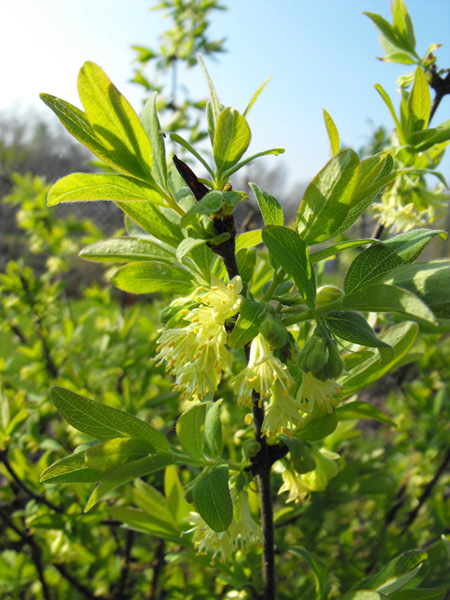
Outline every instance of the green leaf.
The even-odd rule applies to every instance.
[[[187,255],[195,248],[202,245],[206,244],[208,240],[204,239],[200,239],[191,237],[186,237],[180,244],[177,249],[176,257],[179,262],[182,262],[182,259]],[[229,239],[229,234],[227,234],[227,235]]]
[[[181,219],[181,224],[184,228],[192,222],[196,220],[191,218],[195,215],[210,215],[220,210],[224,203],[226,202],[227,194],[232,194],[237,196],[236,192],[223,192],[219,190],[215,190],[208,193],[199,201],[192,206]]]
[[[152,163],[152,149],[149,139],[142,126],[137,115],[127,101],[98,66],[92,62],[86,62],[81,69],[78,78],[78,91],[89,121],[96,136],[105,147],[113,153],[118,163],[132,175],[147,181],[153,180],[151,169]]]
[[[87,466],[85,462],[84,452],[79,452],[68,456],[54,463],[44,470],[40,477],[40,483],[97,483],[103,479],[105,474],[94,471]]]
[[[392,9],[393,15],[393,28],[397,38],[401,41],[403,47],[411,53],[415,53],[415,48],[416,42],[414,32],[413,25],[405,4],[403,0],[394,0]]]
[[[350,592],[344,595],[340,600],[381,600],[388,599],[388,596],[381,593],[371,591],[367,591],[363,590],[363,591]]]
[[[121,466],[111,473],[96,486],[89,499],[85,507],[84,512],[88,512],[95,504],[111,491],[124,484],[159,470],[175,462],[173,454],[169,452],[158,452],[157,454],[134,461]]]
[[[180,529],[170,509],[168,500],[165,496],[153,487],[138,478],[134,484],[134,488],[130,494],[133,504],[144,511],[147,515],[148,520],[152,523],[153,527],[157,526],[169,533],[180,535]],[[171,466],[166,468],[174,468],[172,464]]]
[[[347,295],[342,298],[342,304],[343,308],[352,310],[374,312],[383,312],[403,314],[414,319],[425,320],[435,325],[436,319],[431,310],[416,295],[412,293],[392,285],[379,284],[360,289]]]
[[[174,255],[159,244],[145,239],[140,239],[132,237],[120,237],[96,242],[82,249],[79,254],[84,259],[101,262],[128,262],[156,260],[157,261],[174,262]]]
[[[333,120],[327,111],[323,108],[323,113],[326,127],[330,142],[331,152],[332,156],[338,155],[340,146],[339,134],[336,126]]]
[[[100,200],[117,201],[123,202],[144,200],[161,205],[165,204],[164,198],[156,191],[146,183],[140,180],[122,175],[104,174],[74,173],[57,181],[52,187],[49,193],[47,203],[49,207],[64,202],[96,201]]]
[[[164,481],[164,490],[170,510],[176,522],[180,528],[185,528],[186,524],[184,520],[189,514],[191,506],[185,499],[184,494],[184,490],[179,478],[176,466],[173,465],[166,467]]]
[[[236,261],[238,266],[238,270],[242,280],[249,287],[251,284],[256,263],[256,254],[255,250],[247,250],[245,248],[236,253]]]
[[[163,189],[167,189],[167,171],[166,156],[164,140],[156,108],[156,103],[157,91],[146,102],[140,118],[143,128],[149,138],[152,150],[153,158],[153,172],[156,179],[159,184]]]
[[[356,357],[360,353],[356,352],[351,356],[355,362],[352,366],[350,374],[342,376],[339,381],[342,388],[343,397],[349,397],[357,391],[366,387],[379,380],[384,374],[393,369],[396,365],[400,363],[410,350],[416,338],[418,331],[418,325],[410,322],[405,322],[391,328],[379,337],[395,349],[395,355],[392,361],[386,365],[382,365],[379,360],[378,353],[372,352],[368,358],[366,349],[362,353],[365,358],[361,361],[356,361]]]
[[[171,293],[183,295],[187,295],[193,290],[194,284],[194,279],[192,274],[188,271],[180,266],[171,265],[161,262],[155,261],[153,262],[136,262],[130,263],[118,269],[111,278],[112,283],[120,289],[127,292],[136,294],[155,293]]]
[[[397,424],[386,414],[374,406],[368,403],[360,401],[354,401],[339,406],[335,410],[339,420],[374,420],[392,427],[397,428]]]
[[[304,427],[299,429],[295,433],[295,437],[301,440],[301,441],[314,442],[321,440],[331,434],[336,428],[338,424],[338,418],[334,412],[322,415],[318,417],[306,417],[304,420]]]
[[[134,175],[133,171],[127,168],[113,150],[103,144],[97,137],[85,113],[69,103],[61,99],[48,94],[40,94],[40,97],[46,105],[50,107],[57,116],[68,132],[72,135],[99,158],[107,165],[127,175]]]
[[[214,143],[214,132],[216,131],[217,123],[220,112],[220,103],[215,89],[211,79],[204,63],[203,58],[199,54],[198,59],[203,71],[209,87],[211,99],[211,103],[208,103],[207,108],[210,107],[208,119],[208,128],[210,135],[211,139],[211,143]]]
[[[307,188],[298,213],[296,225],[296,230],[308,245],[323,242],[335,236],[335,231],[341,226],[347,215],[352,197],[357,187],[359,176],[359,159],[356,153],[351,150],[347,149],[334,156],[312,181]]]
[[[285,227],[270,225],[264,228],[262,234],[263,240],[271,254],[294,281],[298,291],[303,297],[308,307],[313,308],[316,295],[316,288],[315,275],[308,254],[308,247],[304,240],[294,231]]]
[[[138,201],[134,202],[117,202],[117,205],[132,219],[149,234],[172,247],[175,249],[184,238],[181,228],[178,224],[170,220],[163,214],[161,210],[148,201]]]
[[[388,274],[383,278],[382,282],[389,285],[393,285],[409,291],[417,295],[434,313],[437,307],[442,308],[446,306],[450,306],[449,292],[450,288],[450,260],[437,260],[404,265],[396,269]]]
[[[360,581],[352,589],[352,591],[369,589],[388,595],[399,590],[409,583],[416,575],[428,558],[425,552],[416,550],[412,550],[404,553],[390,562],[377,573]]]
[[[242,234],[236,235],[236,252],[244,248],[250,249],[258,245],[262,242],[262,230],[252,230],[254,231],[249,231]]]
[[[410,116],[412,120],[412,131],[425,130],[427,127],[429,119],[431,106],[431,99],[428,82],[425,74],[422,68],[419,66],[416,68],[414,82],[408,101],[408,107]]]
[[[283,212],[278,200],[260,188],[254,183],[248,183],[249,187],[253,190],[259,205],[264,221],[265,225],[276,225],[283,226],[284,223]]]
[[[228,341],[228,345],[232,348],[237,348],[242,347],[258,335],[260,325],[266,313],[266,307],[262,304],[247,300],[242,303],[238,319]]]
[[[207,445],[213,456],[220,456],[223,448],[222,429],[222,425],[220,417],[220,406],[218,402],[214,402],[206,407],[206,414],[204,422],[204,437]]]
[[[253,95],[251,99],[244,112],[243,116],[246,117],[251,108],[258,97],[264,88],[272,78],[273,77],[269,77],[258,89]]]
[[[378,14],[369,12],[362,13],[370,18],[381,33],[391,44],[400,48],[401,48],[401,42],[398,37],[396,32],[391,24]]]
[[[108,473],[120,466],[148,455],[154,453],[154,447],[152,443],[142,439],[121,437],[107,440],[91,447],[85,452],[85,461],[87,466],[94,470]]]
[[[228,482],[228,466],[221,465],[199,478],[193,490],[193,498],[196,509],[204,520],[214,531],[219,532],[225,531],[231,525],[233,514],[233,507]]]
[[[257,158],[269,155],[273,155],[277,156],[284,153],[286,149],[280,148],[272,148],[249,156],[243,160],[239,162],[232,167],[226,170],[222,174],[222,178],[226,179],[230,178],[232,174],[239,170]]]
[[[339,227],[334,232],[335,236],[339,235],[347,230],[361,215],[368,207],[376,197],[383,187],[393,182],[399,174],[399,171],[391,172],[394,162],[392,156],[387,153],[380,153],[361,162],[360,176],[356,190],[351,200],[347,215]]]
[[[303,559],[309,566],[314,574],[315,582],[315,600],[324,600],[327,596],[327,571],[324,564],[312,554],[302,547],[296,546],[289,547],[290,552]]]
[[[380,281],[388,272],[404,264],[413,262],[419,255],[432,238],[438,235],[444,239],[447,234],[441,230],[418,229],[398,235],[386,241],[383,246],[378,245],[372,246],[363,251],[352,263],[347,272],[344,283],[344,289],[347,294]]]
[[[310,254],[310,259],[313,264],[319,262],[337,254],[349,248],[363,246],[369,244],[378,244],[383,245],[383,242],[374,238],[368,238],[366,239],[360,239],[343,242],[330,246],[324,249]]]
[[[203,457],[204,435],[204,429],[206,406],[205,404],[198,404],[183,413],[179,418],[176,425],[177,436],[183,447],[190,457],[196,460],[201,460]]]
[[[380,84],[375,84],[374,86],[377,91],[380,95],[385,103],[394,121],[399,137],[400,144],[402,145],[406,144],[405,134],[397,117],[394,107],[390,98],[388,94]]]
[[[237,111],[230,107],[226,107],[219,115],[214,139],[213,152],[215,162],[219,175],[236,164],[247,149],[249,145],[251,137],[250,129],[244,117]]]
[[[390,600],[443,600],[446,594],[446,590],[432,589],[418,588],[420,589],[406,589],[402,589],[389,595]]]
[[[145,422],[138,419],[132,415],[123,411],[109,407],[97,401],[92,400],[60,387],[53,387],[50,392],[50,398],[58,411],[70,425],[82,432],[94,438],[101,440],[107,440],[120,437],[125,438],[136,438],[147,441],[153,445],[153,451],[169,450],[169,443],[164,435]]]
[[[169,524],[158,518],[158,514],[153,514],[150,519],[147,512],[139,509],[111,506],[107,506],[106,511],[109,516],[127,526],[127,528],[137,531],[142,532],[177,543],[180,541],[180,529],[175,530],[175,528]]]
[[[332,333],[345,340],[359,345],[378,348],[383,364],[389,363],[394,358],[394,350],[386,343],[378,339],[374,331],[365,318],[357,312],[353,311],[332,311],[324,315],[327,324]]]

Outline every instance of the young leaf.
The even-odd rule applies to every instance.
[[[134,488],[131,492],[131,496],[132,502],[146,513],[153,525],[158,525],[160,527],[173,534],[180,533],[180,529],[175,520],[169,506],[167,498],[160,492],[140,479],[134,482]],[[165,469],[176,468],[172,465]]]
[[[192,154],[196,157],[210,174],[214,178],[214,172],[203,157],[197,151],[192,145],[179,135],[175,133],[170,133],[170,139],[185,148]]]
[[[283,226],[284,224],[283,212],[278,200],[260,188],[254,183],[249,183],[248,185],[253,191],[255,195],[264,220],[265,225],[278,225]]]
[[[128,463],[117,468],[98,484],[92,493],[83,511],[88,512],[95,504],[109,492],[126,483],[154,472],[160,470],[169,465],[174,463],[175,459],[173,454],[169,452],[158,452],[157,454],[143,458],[139,460]]]
[[[335,410],[339,420],[356,420],[365,419],[363,420],[371,419],[395,428],[397,428],[397,424],[386,414],[371,404],[366,402],[358,401],[354,401],[338,406]]]
[[[416,550],[412,550],[404,553],[390,562],[377,573],[362,580],[353,587],[351,591],[362,590],[373,590],[390,596],[393,593],[407,585],[416,575],[428,558],[425,552]]]
[[[313,265],[319,262],[337,254],[349,248],[363,246],[369,244],[378,244],[382,245],[385,243],[374,238],[369,238],[365,239],[360,239],[343,242],[330,246],[324,249],[310,254],[310,259]]]
[[[117,202],[117,205],[130,217],[147,232],[156,238],[176,249],[179,244],[184,238],[180,226],[170,220],[157,208],[152,203],[145,201],[137,201],[135,202]]]
[[[57,181],[52,187],[49,193],[47,202],[49,207],[64,202],[76,202],[105,200],[122,202],[135,201],[149,201],[155,204],[166,205],[165,200],[161,195],[145,182],[134,178],[122,175],[104,174],[74,173]]]
[[[266,308],[264,305],[252,301],[244,300],[237,320],[227,344],[232,348],[238,348],[243,346],[249,342],[259,334],[259,327],[263,319],[266,312]]]
[[[379,360],[378,353],[372,352],[370,356],[361,361],[354,362],[350,375],[342,376],[339,382],[342,386],[342,391],[344,398],[352,395],[357,391],[366,387],[377,381],[386,373],[391,370],[402,361],[409,351],[415,341],[418,331],[418,325],[410,322],[405,322],[391,328],[379,337],[395,349],[395,355],[392,361],[386,365],[381,365]],[[367,350],[362,353],[367,356]]]
[[[84,248],[79,252],[79,256],[87,260],[102,262],[116,262],[152,261],[174,262],[174,254],[165,249],[162,245],[145,239],[140,239],[133,237],[120,237],[96,242]]]
[[[362,13],[370,18],[381,33],[392,45],[401,48],[401,42],[398,37],[396,32],[389,22],[379,15],[375,13],[368,12]]]
[[[99,141],[113,152],[118,162],[126,167],[132,175],[145,180],[153,179],[151,170],[152,162],[152,149],[149,139],[142,126],[137,115],[127,101],[98,66],[92,62],[86,62],[81,69],[78,78],[78,91],[88,119]]]
[[[269,77],[258,89],[253,95],[243,114],[244,117],[246,117],[251,108],[258,97],[264,88],[272,78],[273,77]]]
[[[414,294],[408,291],[395,286],[378,283],[374,285],[357,290],[347,295],[342,298],[342,304],[343,308],[356,310],[358,311],[398,313],[434,324],[436,323],[436,319],[431,310]]]
[[[133,171],[128,169],[116,155],[114,150],[104,145],[97,137],[85,113],[66,101],[48,94],[40,94],[40,97],[43,101],[57,116],[68,132],[72,135],[106,164],[111,167],[127,175],[134,175]]]
[[[156,261],[152,262],[136,262],[130,263],[118,269],[111,278],[112,283],[118,288],[124,291],[135,294],[158,293],[171,293],[183,295],[187,295],[193,290],[194,284],[194,277],[190,272],[180,266],[171,265],[161,262]]]
[[[327,584],[327,571],[324,564],[312,554],[305,549],[298,546],[292,546],[288,550],[305,561],[313,572],[315,580],[315,600],[324,600],[327,596],[327,588],[329,587]]]
[[[179,418],[176,425],[177,435],[183,447],[190,457],[196,460],[201,460],[203,457],[204,433],[204,428],[206,405],[202,403],[194,406],[182,414]]]
[[[316,294],[316,288],[315,275],[309,258],[307,245],[303,239],[294,231],[285,227],[270,225],[263,229],[262,237],[270,253],[290,276],[293,280],[299,293],[303,296],[308,307],[313,308]]]
[[[326,110],[323,108],[323,113],[326,127],[330,142],[331,152],[332,156],[338,155],[340,146],[339,134],[336,126],[333,120]]]
[[[450,300],[448,291],[450,288],[450,260],[433,260],[435,261],[424,262],[404,265],[387,274],[381,282],[402,288],[411,292],[418,296],[422,301],[434,311],[436,307],[450,307]]]
[[[68,456],[54,463],[44,470],[40,477],[40,483],[97,483],[103,479],[104,474],[93,470],[88,467],[85,462],[84,452],[79,452]]]
[[[221,465],[201,477],[197,482],[194,488],[193,493],[194,503],[197,510],[209,527],[218,533],[224,531],[231,525],[233,514],[233,507],[228,482],[228,466]]]
[[[145,440],[134,438],[123,438],[118,438],[110,439],[90,447],[85,453],[85,461],[87,466],[94,470],[108,473],[122,465],[154,453],[154,448],[152,443]]]
[[[58,412],[65,418],[68,423],[78,430],[99,440],[107,440],[119,437],[126,438],[136,438],[148,441],[153,447],[154,452],[169,449],[169,443],[164,435],[147,423],[138,419],[132,415],[123,411],[109,407],[97,401],[92,400],[60,387],[53,387],[50,392],[50,397]]]
[[[251,284],[256,263],[256,254],[255,250],[248,250],[244,248],[237,252],[236,256],[236,260],[241,278],[245,285],[249,286]]]
[[[191,507],[187,501],[185,500],[183,487],[178,476],[177,468],[173,465],[167,467],[165,471],[164,484],[164,490],[169,508],[177,524],[181,527],[185,527],[186,523],[184,520],[189,514]]]
[[[228,179],[233,174],[257,158],[269,155],[273,155],[277,156],[284,153],[286,149],[280,148],[273,148],[268,150],[262,151],[255,154],[249,156],[243,160],[239,162],[232,167],[223,171],[222,175],[223,179]]]
[[[419,255],[432,238],[438,235],[444,239],[447,234],[441,230],[418,229],[398,235],[386,241],[383,246],[378,245],[372,246],[363,251],[351,264],[347,272],[344,283],[344,289],[347,294],[380,281],[388,272],[404,264],[413,262]]]
[[[140,120],[145,131],[150,141],[153,155],[153,172],[156,179],[159,184],[163,189],[167,189],[167,166],[164,140],[156,108],[156,102],[157,92],[155,92],[147,101],[142,112]]]
[[[408,111],[412,120],[411,127],[411,131],[426,130],[429,120],[431,105],[431,100],[428,82],[423,69],[419,66],[417,66],[415,73],[414,83],[408,99]]]
[[[204,435],[206,443],[213,456],[218,456],[221,454],[223,446],[222,431],[222,425],[220,417],[220,406],[218,402],[214,402],[206,407],[206,414],[204,424]]]
[[[160,512],[153,512],[150,518],[148,513],[143,510],[132,508],[128,508],[117,506],[107,506],[105,510],[109,516],[125,525],[132,530],[146,533],[175,543],[179,543],[181,529],[176,527],[172,524],[167,522],[160,517]]]
[[[211,138],[211,142],[214,143],[214,133],[216,131],[217,123],[220,112],[220,103],[215,89],[211,79],[205,65],[202,57],[198,54],[198,59],[207,81],[210,92],[211,99],[211,103],[209,105],[211,108],[211,112],[210,110],[211,117],[208,117],[208,128],[211,137],[211,129],[213,133],[213,135]],[[209,123],[211,118],[212,123]]]
[[[393,28],[397,38],[401,41],[403,47],[411,53],[415,53],[416,42],[414,32],[413,25],[405,4],[403,0],[394,0],[392,9],[393,17]]]
[[[312,181],[307,188],[298,213],[296,225],[296,230],[308,245],[323,242],[336,236],[335,232],[346,218],[351,200],[357,186],[359,177],[359,159],[354,151],[347,149],[334,156]]]
[[[219,175],[236,164],[247,149],[249,145],[251,137],[250,129],[244,117],[237,111],[230,107],[226,107],[220,114],[218,118],[214,140],[213,153],[215,162]]]
[[[379,349],[383,364],[390,362],[394,355],[394,351],[390,345],[378,339],[373,329],[362,315],[354,311],[331,311],[324,316],[328,326],[332,333],[344,340],[367,347],[375,347]]]
[[[380,84],[375,84],[374,86],[382,98],[388,108],[391,115],[394,121],[399,136],[399,140],[402,145],[406,144],[406,138],[405,133],[402,128],[396,114],[394,107],[390,98],[388,94]]]

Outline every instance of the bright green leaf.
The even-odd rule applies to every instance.
[[[334,412],[318,416],[310,417],[306,417],[304,420],[304,427],[297,430],[294,436],[302,441],[315,442],[320,440],[331,434],[336,428],[339,420]]]
[[[347,215],[352,198],[357,186],[359,177],[359,159],[356,153],[348,149],[339,153],[330,160],[309,185],[306,191],[297,216],[296,230],[308,245],[327,241],[335,236],[335,231],[341,226]]]
[[[326,127],[330,142],[331,152],[332,156],[338,155],[340,146],[339,134],[336,126],[333,120],[327,111],[323,108],[323,113]]]
[[[153,262],[136,262],[130,263],[118,269],[111,278],[112,283],[120,289],[127,292],[136,294],[157,293],[170,293],[184,295],[188,295],[194,288],[193,275],[188,271],[180,266],[166,264],[166,263],[155,261]]]
[[[410,52],[415,54],[415,48],[416,42],[414,32],[413,25],[405,4],[403,0],[395,0],[392,7],[393,19],[393,28],[397,38],[400,40],[404,48]]]
[[[188,410],[181,415],[177,421],[176,429],[178,438],[186,452],[195,460],[201,460],[203,457],[204,435],[204,428],[206,404],[198,404]]]
[[[85,462],[84,452],[79,452],[68,456],[54,463],[44,470],[40,477],[40,483],[97,483],[103,479],[104,474],[93,470],[88,467]]]
[[[291,546],[289,551],[301,558],[308,564],[314,574],[315,582],[315,600],[324,600],[327,595],[327,571],[325,565],[311,553],[305,549],[298,546]]]
[[[378,244],[383,245],[382,241],[372,238],[365,239],[360,239],[343,242],[330,246],[324,249],[310,254],[310,261],[314,264],[337,254],[347,249],[355,247],[363,246],[369,244]]]
[[[221,112],[218,119],[214,141],[213,150],[214,159],[218,170],[219,175],[236,164],[247,149],[249,145],[251,137],[250,129],[244,117],[237,110],[228,107]]]
[[[294,231],[285,227],[270,225],[263,229],[262,237],[270,253],[293,280],[299,293],[303,296],[308,307],[313,308],[316,294],[316,288],[315,275],[309,258],[307,245],[303,239]]]
[[[360,401],[354,401],[338,406],[335,410],[339,420],[374,420],[392,427],[397,428],[397,424],[387,415],[379,409],[369,403]]]
[[[177,468],[173,465],[166,467],[164,481],[164,489],[169,508],[176,522],[180,528],[184,528],[186,524],[185,518],[188,516],[192,506],[185,500],[184,491],[183,487],[178,476]]]
[[[153,155],[153,170],[154,176],[161,187],[166,190],[167,184],[167,169],[165,148],[164,139],[157,113],[156,106],[156,101],[157,93],[155,92],[146,102],[140,118],[142,125],[150,141]]]
[[[255,195],[264,220],[265,225],[276,225],[283,226],[284,223],[283,212],[278,200],[260,188],[254,183],[249,183],[248,185],[253,191]]]
[[[259,334],[259,327],[266,313],[266,308],[264,305],[252,301],[244,300],[237,320],[228,342],[229,346],[232,348],[238,348],[243,346],[249,342]]]
[[[222,430],[222,425],[220,415],[220,406],[218,402],[210,403],[206,408],[206,413],[204,423],[204,435],[205,441],[209,449],[213,456],[220,456],[223,447]]]
[[[152,443],[146,440],[134,438],[120,438],[110,439],[90,447],[85,453],[85,461],[87,466],[94,470],[108,473],[119,466],[124,464],[144,457],[150,454],[154,453],[154,447]]]
[[[159,244],[145,239],[140,239],[132,237],[120,237],[96,242],[82,249],[79,254],[84,259],[101,262],[116,262],[155,261],[174,262],[174,255]]]
[[[425,74],[422,68],[418,66],[415,73],[414,83],[408,100],[408,107],[412,122],[412,131],[425,130],[427,127],[429,119],[431,106],[431,99],[428,82]]]
[[[181,227],[167,218],[161,210],[148,201],[137,201],[135,202],[117,202],[117,205],[142,228],[151,235],[172,247],[177,248],[179,244],[184,238]]]

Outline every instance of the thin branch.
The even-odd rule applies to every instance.
[[[416,518],[421,508],[432,492],[439,479],[446,469],[450,462],[450,447],[436,472],[432,480],[428,483],[420,497],[417,505],[409,514],[406,520],[403,528],[399,535],[403,535],[412,524]]]
[[[436,94],[431,106],[430,113],[429,121],[430,123],[438,107],[444,96],[450,94],[450,69],[447,73],[446,77],[441,77],[437,71],[437,70],[434,64],[430,69],[431,75],[431,79],[430,86],[434,89]]]
[[[16,473],[14,469],[9,461],[7,454],[7,449],[5,450],[0,450],[0,462],[4,464],[5,467],[13,479],[17,484],[27,495],[35,500],[40,504],[44,504],[56,512],[61,513],[65,512],[63,508],[54,504],[45,498],[45,496],[36,493],[23,482]]]
[[[154,562],[152,562],[153,570],[153,578],[149,593],[148,600],[156,600],[157,596],[157,591],[159,579],[162,571],[166,562],[165,559],[165,541],[161,538],[157,543]]]
[[[125,548],[123,561],[120,576],[117,585],[116,591],[113,596],[114,600],[124,600],[129,595],[126,593],[124,593],[128,578],[130,570],[131,558],[131,552],[134,541],[135,533],[131,530],[127,530],[126,535]]]
[[[32,534],[27,531],[25,532],[19,529],[14,523],[7,512],[0,506],[0,519],[1,517],[9,528],[10,528],[29,546],[32,560],[35,566],[39,580],[41,584],[44,600],[51,600],[50,592],[45,578],[44,569],[41,556],[42,556],[41,550],[35,540]]]
[[[75,577],[68,572],[64,564],[56,563],[52,563],[55,568],[60,574],[66,580],[76,589],[87,598],[90,600],[106,600],[105,598],[94,594],[91,590],[84,585]]]

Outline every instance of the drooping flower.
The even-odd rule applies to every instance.
[[[287,465],[280,475],[282,475],[283,483],[279,490],[278,494],[282,494],[284,492],[290,493],[286,502],[293,502],[297,503],[302,499],[309,497],[311,490],[310,486],[303,481],[301,476],[288,466]]]
[[[226,320],[238,312],[243,299],[239,294],[242,289],[242,280],[237,276],[227,285],[213,276],[214,285],[209,288],[201,287],[182,302],[186,303],[194,297],[198,305],[191,310],[182,310],[182,326],[166,329],[160,335],[156,360],[166,363],[166,370],[175,377],[174,387],[186,398],[200,399],[209,391],[216,391],[223,372],[228,372],[231,367],[231,356],[226,347],[227,333],[224,326]]]
[[[191,512],[186,519],[192,527],[186,533],[194,532],[194,544],[199,554],[212,554],[213,561],[220,553],[222,561],[225,561],[230,554],[238,549],[247,552],[252,545],[260,543],[262,538],[262,533],[261,528],[252,518],[249,507],[248,496],[245,491],[238,491],[234,487],[231,491],[234,510],[233,520],[228,529],[222,532],[216,532],[209,527],[201,516],[195,512]]]
[[[316,405],[329,412],[338,404],[339,399],[342,395],[340,386],[333,380],[322,381],[315,378],[309,371],[308,373],[302,372],[303,379],[296,396],[301,409],[310,415]]]
[[[277,379],[271,389],[271,401],[265,415],[262,427],[262,432],[272,437],[278,433],[286,432],[291,435],[295,427],[302,427],[303,423],[301,415],[299,411],[301,408],[300,404],[293,398],[289,394],[288,390]]]
[[[260,333],[251,342],[248,365],[235,377],[231,381],[238,396],[238,403],[243,403],[246,405],[250,404],[253,389],[259,393],[261,398],[270,396],[272,392],[272,388],[277,381],[282,390],[286,390],[292,385],[293,381],[286,366],[278,359],[274,356],[266,339]]]

